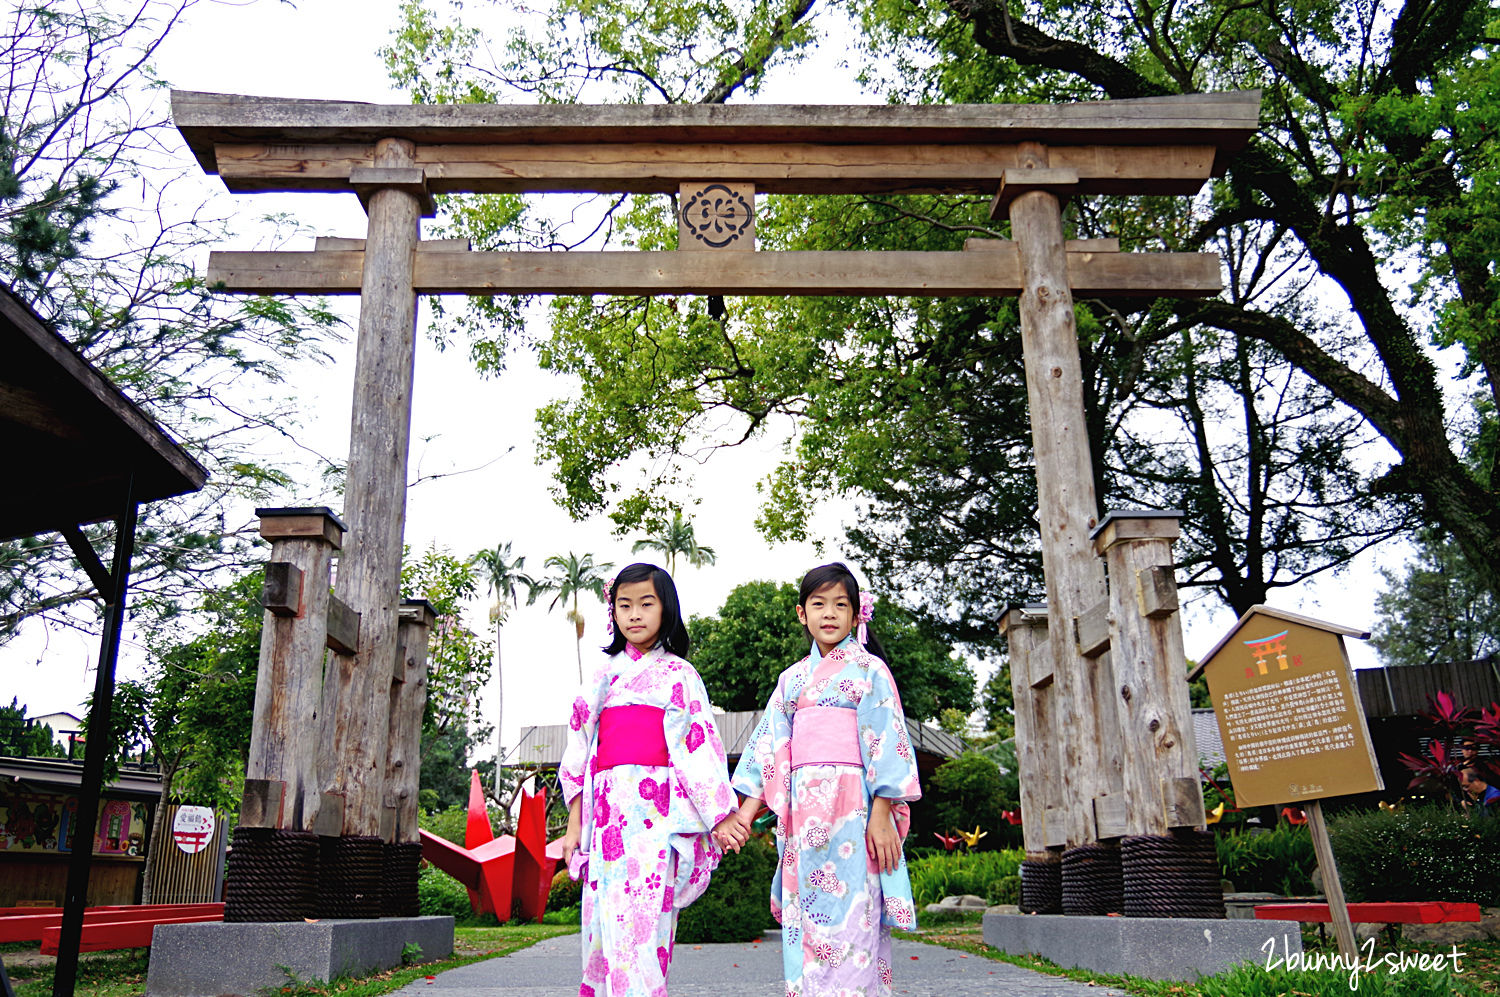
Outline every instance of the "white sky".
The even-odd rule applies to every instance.
[[[611,537],[608,521],[574,523],[550,500],[548,471],[534,465],[534,409],[567,389],[562,381],[536,369],[524,352],[499,379],[483,380],[474,372],[461,345],[441,354],[419,336],[409,478],[475,467],[513,449],[484,470],[426,482],[410,491],[406,540],[417,551],[435,542],[462,556],[509,539],[535,575],[548,555],[573,551],[621,565],[632,560],[629,541]],[[175,89],[399,103],[375,54],[397,21],[396,0],[302,0],[295,6],[263,0],[243,4],[208,2],[195,7],[159,53],[157,68]],[[754,532],[755,482],[777,462],[778,445],[772,441],[716,456],[700,476],[699,506],[691,512],[699,540],[718,552],[718,565],[697,569],[679,565],[678,582],[686,613],[711,614],[735,585],[759,578],[794,581],[810,566],[841,554],[832,544],[821,559],[807,544],[770,547]],[[513,745],[520,725],[560,722],[577,685],[572,630],[560,611],[548,615],[544,602],[513,615],[504,632],[506,679],[505,738]],[[18,694],[33,715],[65,710],[78,712],[91,685],[98,640],[31,626],[0,652],[5,698]],[[353,335],[330,366],[296,370],[291,387],[305,405],[301,443],[341,461],[347,450]],[[1288,591],[1275,600],[1276,607],[1359,627],[1370,626],[1378,583],[1370,556],[1341,578]],[[363,237],[365,216],[352,195],[260,195],[233,198],[248,219],[279,211],[293,214],[323,235]],[[811,63],[765,89],[759,101],[794,103],[814,91],[822,102],[866,103],[826,48]],[[1230,612],[1198,603],[1185,614],[1185,641],[1189,658],[1210,649],[1234,621]],[[585,658],[602,639],[602,606],[586,605]],[[834,508],[816,522],[823,536],[835,536],[843,516]],[[1357,665],[1376,664],[1370,647],[1353,639],[1347,643]],[[139,650],[126,645],[122,675],[139,668]],[[470,612],[468,625],[484,630],[486,599]]]

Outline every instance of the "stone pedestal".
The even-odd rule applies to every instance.
[[[217,922],[158,926],[154,932],[146,989],[147,997],[227,997],[231,995],[253,995],[285,985],[290,981],[330,981],[340,977],[361,975],[401,966],[403,947],[412,942],[422,949],[415,961],[428,961],[448,957],[453,951],[454,918],[430,916],[371,920],[322,920],[310,922],[227,923]]]
[[[1037,954],[1065,967],[1110,974],[1130,974],[1156,980],[1194,981],[1246,962],[1264,966],[1272,944],[1277,959],[1302,950],[1299,926],[1292,922],[1183,918],[1135,918],[1095,916],[1019,915],[987,913],[983,920],[983,942],[1010,954]]]

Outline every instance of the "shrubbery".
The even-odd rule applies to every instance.
[[[548,897],[547,908],[549,912],[574,906],[581,905],[583,883],[570,878],[566,869],[559,862],[559,868],[553,878]]]
[[[466,807],[456,805],[446,809],[433,811],[422,810],[418,818],[419,827],[434,835],[459,845],[464,845],[468,815]],[[498,837],[502,834],[501,812],[492,808],[487,812],[494,837]]]
[[[1330,822],[1330,835],[1344,890],[1349,901],[1429,901],[1476,902],[1483,906],[1500,905],[1500,819],[1457,811],[1444,806],[1407,806],[1396,811],[1382,810],[1341,815]]]
[[[775,846],[768,835],[753,835],[738,853],[726,853],[703,896],[680,912],[676,938],[679,943],[742,942],[759,938],[764,931],[776,926],[769,909],[770,884],[778,862]]]
[[[452,877],[433,866],[424,866],[418,872],[418,892],[420,913],[425,916],[451,916],[461,920],[471,917],[473,913],[467,889]]]
[[[930,817],[918,823],[949,834],[956,829],[969,830],[977,825],[990,832],[985,847],[1001,841],[1000,829],[1008,827],[1000,814],[1010,807],[1006,775],[994,759],[979,751],[969,750],[947,761],[936,769],[924,788],[924,797],[921,807]],[[934,840],[924,833],[921,844]]]
[[[907,859],[915,903],[919,912],[928,904],[941,901],[945,896],[969,894],[984,897],[990,904],[1013,902],[1017,900],[1001,898],[1010,895],[1006,880],[1019,875],[1020,863],[1025,856],[1023,848],[999,851],[929,854],[915,859]],[[1015,896],[1019,897],[1019,881],[1017,877]]]
[[[1317,894],[1311,877],[1317,865],[1310,833],[1305,826],[1279,824],[1272,830],[1256,833],[1239,831],[1217,834],[1215,840],[1221,876],[1230,880],[1239,892],[1267,892],[1290,896]]]

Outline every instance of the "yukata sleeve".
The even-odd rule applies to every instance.
[[[872,655],[869,659],[870,690],[860,698],[857,708],[862,758],[868,790],[871,797],[884,797],[897,802],[918,800],[921,795],[916,762],[895,682],[884,662]]]
[[[602,668],[594,673],[572,705],[568,726],[567,742],[559,766],[559,781],[565,805],[569,805],[584,789],[588,768],[592,762],[594,740],[609,668]]]
[[[769,808],[785,821],[788,817],[790,789],[791,753],[791,720],[787,712],[785,699],[786,681],[784,673],[780,678],[757,725],[746,744],[733,777],[733,788],[747,796],[764,800]]]
[[[678,790],[692,805],[702,822],[704,831],[710,830],[736,808],[736,800],[728,779],[727,757],[710,708],[707,694],[701,679],[691,666],[685,666],[672,677],[673,686],[664,718],[666,744]]]
[[[917,768],[895,682],[884,662],[872,654],[868,660],[870,688],[857,705],[861,749],[868,793],[872,799],[877,796],[892,800],[891,813],[898,835],[904,841],[910,829],[910,802],[921,797]],[[903,853],[894,872],[880,871],[881,921],[888,926],[908,930],[916,929],[916,913],[908,866]]]

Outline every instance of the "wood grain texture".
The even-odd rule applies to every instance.
[[[411,276],[417,293],[516,294],[618,294],[835,295],[858,296],[917,295],[939,297],[1014,295],[1021,291],[1020,253],[1012,246],[974,252],[831,251],[730,253],[688,252],[417,252]],[[1088,296],[1212,296],[1222,288],[1217,254],[1135,254],[1082,252],[1066,254],[1066,280],[1077,294]],[[209,282],[227,291],[253,294],[286,293],[355,294],[360,290],[365,253],[355,251],[210,253]]]
[[[284,564],[301,576],[297,600],[285,597],[283,609],[268,608],[263,623],[249,754],[246,763],[246,782],[278,782],[286,788],[278,807],[281,823],[272,826],[301,830],[309,829],[317,809],[318,717],[322,693],[332,556],[336,547],[329,536],[343,534],[334,516],[277,515],[275,510],[262,510],[261,533],[272,537],[271,565]]]
[[[1180,618],[1175,611],[1160,612],[1163,606],[1177,601],[1171,542],[1161,534],[1176,534],[1176,520],[1117,520],[1112,513],[1109,528],[1099,532],[1094,541],[1108,568],[1112,632],[1111,647],[1119,724],[1123,741],[1123,775],[1129,835],[1164,835],[1173,827],[1205,827]],[[1151,584],[1149,597],[1138,587],[1143,580]]]
[[[357,333],[350,449],[344,511],[350,529],[336,581],[336,595],[361,615],[356,653],[332,657],[324,685],[322,738],[329,767],[323,780],[324,788],[345,795],[343,834],[374,835],[379,832],[387,756],[390,662],[396,652],[400,562],[403,548],[416,322],[413,262],[417,258],[419,198],[408,191],[386,188],[370,194],[366,249],[351,255],[362,259],[361,302]],[[380,139],[376,144],[375,167],[401,169],[413,167],[413,143],[398,139]]]
[[[1023,817],[1022,828],[1024,846],[1030,856],[1039,858],[1047,846],[1044,815],[1049,807],[1057,804],[1057,786],[1061,775],[1053,747],[1058,735],[1047,688],[1034,689],[1031,670],[1035,663],[1051,668],[1046,614],[1040,607],[1013,608],[1002,617],[1001,632],[1007,639],[1014,710],[1015,740],[1019,777],[1019,801]]]
[[[478,105],[388,105],[180,91],[171,92],[173,120],[206,172],[217,172],[215,148],[221,144],[294,144],[312,141],[334,145],[370,145],[389,136],[415,144],[606,145],[625,143],[808,143],[898,145],[914,143],[963,145],[1045,141],[1056,147],[1086,144],[1214,144],[1220,161],[1243,146],[1259,126],[1260,92],[1250,91],[1062,104],[896,105]]]
[[[754,143],[662,143],[484,145],[480,144],[419,145],[415,155],[425,190],[435,194],[585,192],[648,194],[674,193],[682,183],[748,183],[764,194],[857,194],[930,193],[989,196],[1018,161],[1015,143],[985,145]],[[1053,149],[1054,168],[1069,171],[1077,194],[1192,195],[1212,176],[1216,147],[1209,143],[1192,145],[1085,145]],[[261,145],[221,144],[214,150],[218,171],[227,188],[235,192],[343,192],[356,189],[373,158],[373,146],[277,143]]]
[[[407,843],[418,841],[418,813],[420,770],[421,722],[427,696],[428,652],[431,630],[437,616],[426,600],[406,600],[399,609],[397,668],[402,674],[399,681],[393,679],[390,690],[388,750],[385,780],[386,808],[393,818],[388,841]]]
[[[1105,658],[1094,664],[1080,656],[1072,639],[1075,618],[1106,597],[1104,571],[1088,540],[1098,516],[1082,395],[1083,382],[1070,287],[1070,262],[1065,251],[1059,200],[1047,190],[1022,193],[1010,206],[1012,235],[1019,253],[1021,274],[1020,321],[1038,487],[1038,513],[1054,671],[1053,708],[1057,716],[1070,718],[1062,740],[1062,806],[1068,847],[1095,841],[1092,799],[1119,791],[1112,774],[1117,763],[1118,725],[1112,695],[1099,700],[1099,691],[1113,684],[1098,675]],[[1046,148],[1026,145],[1022,151],[1038,166],[1047,165]],[[1117,254],[1099,254],[1095,260],[1118,259]]]

